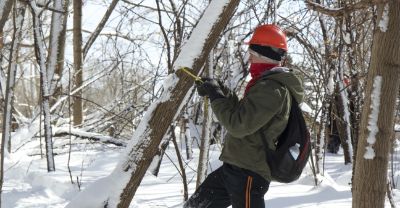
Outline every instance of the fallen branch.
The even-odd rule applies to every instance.
[[[63,127],[61,128],[56,128],[54,131],[54,136],[57,137],[69,135],[72,135],[81,138],[90,139],[88,140],[98,141],[103,143],[112,144],[117,146],[121,146],[125,147],[126,146],[126,142],[120,140],[113,137],[108,136],[104,135],[98,133],[88,132],[78,129],[70,129],[67,127]]]

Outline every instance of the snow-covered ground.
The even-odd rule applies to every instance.
[[[7,156],[5,163],[5,179],[2,197],[2,208],[21,208],[64,207],[79,192],[77,180],[79,181],[80,187],[84,189],[93,182],[110,174],[119,160],[122,149],[110,145],[98,144],[83,142],[73,147],[70,162],[70,166],[74,183],[72,185],[67,165],[68,161],[68,144],[63,148],[55,158],[56,164],[56,172],[47,173],[46,161],[38,156],[27,157],[26,153],[32,155],[38,154],[38,142],[32,142],[25,145],[19,152]],[[350,190],[351,166],[343,166],[343,154],[336,155],[328,154],[325,163],[325,174],[319,178],[319,185],[315,186],[311,171],[308,167],[299,180],[291,184],[272,183],[270,189],[265,197],[266,207],[273,208],[284,208],[288,207],[295,208],[330,208],[351,207],[351,194]],[[177,164],[174,149],[171,145],[167,150],[158,177],[147,173],[138,190],[130,207],[135,208],[157,208],[166,207],[177,208],[182,206],[183,196],[183,187],[181,178],[173,163]],[[198,151],[195,149],[194,159],[185,161],[188,165],[186,172],[189,183],[189,194],[193,193],[195,185]],[[211,161],[211,167],[214,169],[222,164],[218,161],[219,147],[214,145],[210,153]],[[400,189],[394,191],[396,204],[400,205]],[[397,184],[400,185],[400,172],[397,172]],[[59,145],[66,144],[67,140],[57,144]],[[388,201],[385,207],[390,207]]]

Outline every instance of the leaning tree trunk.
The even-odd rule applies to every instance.
[[[151,105],[139,125],[133,136],[132,141],[123,157],[112,174],[108,177],[98,182],[112,185],[113,189],[108,192],[99,193],[96,188],[99,184],[94,184],[88,188],[74,201],[70,203],[67,207],[109,207],[128,208],[152,160],[153,156],[157,153],[158,147],[163,137],[167,131],[170,125],[175,119],[187,97],[188,92],[193,84],[194,79],[178,69],[183,66],[191,68],[194,74],[198,74],[211,50],[217,42],[219,36],[232,16],[239,3],[239,0],[220,0],[216,1],[212,1],[202,16],[207,17],[200,20],[187,43],[197,45],[198,49],[194,55],[193,47],[184,46],[175,64],[177,70],[175,74],[171,74],[164,82],[164,90],[159,100]],[[91,193],[95,194],[97,200],[85,203],[85,196]]]
[[[391,136],[393,132],[395,108],[400,82],[400,44],[400,32],[400,1],[390,1],[385,5],[378,5],[378,16],[380,21],[379,26],[388,20],[387,30],[377,28],[374,34],[371,62],[368,74],[367,86],[365,91],[366,97],[361,122],[361,128],[358,147],[354,181],[353,186],[353,208],[371,208],[384,207],[387,181],[387,173],[390,148],[393,141]],[[388,11],[387,17],[384,11],[386,7]]]

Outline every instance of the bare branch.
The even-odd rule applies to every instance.
[[[389,0],[365,0],[352,4],[345,5],[344,7],[336,8],[329,8],[325,6],[318,3],[313,2],[310,0],[305,1],[307,7],[311,10],[313,10],[332,17],[342,17],[347,14],[353,12],[357,10],[367,9],[377,4],[384,4],[389,2]]]
[[[116,6],[119,1],[120,0],[113,0],[103,17],[99,24],[88,40],[83,49],[83,59],[85,59],[88,52],[90,48],[100,33],[103,29],[105,25],[112,13]]]

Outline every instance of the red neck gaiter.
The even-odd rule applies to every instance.
[[[248,90],[252,87],[261,76],[264,72],[270,70],[275,67],[279,65],[275,64],[261,63],[252,63],[250,66],[249,72],[250,72],[252,78],[247,85],[245,90],[245,94],[247,94]]]

